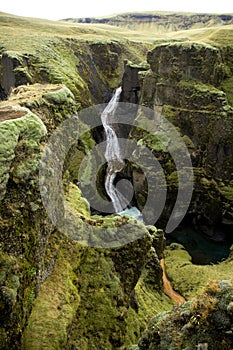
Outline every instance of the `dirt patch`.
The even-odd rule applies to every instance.
[[[25,111],[18,111],[12,107],[7,107],[5,108],[0,108],[0,122],[3,122],[9,120],[17,119],[22,117],[27,114]]]
[[[164,293],[169,297],[178,305],[183,303],[184,301],[185,303],[185,298],[173,290],[172,286],[170,282],[167,278],[166,272],[165,261],[164,259],[161,259],[160,263],[163,271],[163,277]]]

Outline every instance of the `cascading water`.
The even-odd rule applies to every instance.
[[[105,187],[106,191],[112,202],[114,209],[116,213],[120,212],[126,207],[127,203],[123,196],[116,188],[114,184],[114,181],[117,173],[121,171],[124,165],[124,161],[122,157],[117,135],[116,134],[114,128],[110,125],[113,120],[122,89],[119,86],[116,90],[112,98],[103,112],[101,116],[102,123],[105,131],[106,137],[106,144],[105,157],[108,164],[106,177],[105,182]]]
[[[118,172],[122,170],[125,164],[122,155],[122,151],[119,144],[118,138],[113,127],[112,126],[112,122],[114,122],[114,118],[115,112],[117,108],[121,92],[122,90],[120,86],[116,90],[112,98],[102,113],[101,118],[103,126],[105,131],[106,137],[106,144],[105,157],[108,164],[106,173],[105,186],[106,191],[112,202],[115,212],[121,215],[125,215],[126,214],[134,217],[138,220],[143,221],[142,215],[139,210],[135,207],[131,208],[127,208],[128,204],[128,201],[122,194],[114,185],[114,181]]]

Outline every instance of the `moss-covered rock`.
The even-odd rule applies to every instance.
[[[232,135],[233,119],[229,85],[232,77],[232,54],[230,48],[192,43],[167,43],[158,45],[148,53],[148,59],[151,69],[144,74],[141,81],[141,96],[140,103],[151,108],[168,119],[178,130],[190,153],[194,171],[194,192],[189,210],[197,217],[202,220],[208,225],[222,224],[227,222],[232,224],[232,203],[230,198],[232,177]],[[131,136],[136,139],[139,145],[148,147],[163,166],[167,182],[168,198],[164,213],[168,218],[171,212],[170,204],[175,202],[176,195],[179,184],[176,170],[173,160],[163,136],[156,133],[151,125],[151,133],[146,133],[142,131],[133,132]],[[144,205],[146,192],[140,198],[137,194],[138,202]],[[165,217],[161,218],[161,222],[156,224],[164,228]],[[157,124],[150,120],[146,123]],[[168,145],[169,137],[165,135]],[[183,151],[177,148],[176,153]]]
[[[158,46],[148,53],[148,62],[150,65],[153,72],[163,81],[167,80],[177,82],[183,79],[194,79],[206,83],[215,85],[219,85],[223,79],[225,74],[223,62],[220,51],[215,47],[211,47],[210,45],[206,45],[193,43],[181,43],[169,44],[171,43]]]
[[[0,108],[1,150],[1,193],[0,216],[0,238],[1,260],[0,274],[2,278],[1,283],[1,345],[3,349],[19,349],[22,333],[32,309],[33,303],[42,284],[52,272],[55,264],[58,247],[58,240],[55,236],[49,237],[54,229],[46,214],[41,201],[38,183],[38,169],[41,155],[47,137],[58,124],[78,109],[71,92],[63,85],[43,85],[37,84],[29,86],[20,86],[13,91],[8,101],[2,102]],[[72,318],[67,310],[67,319]],[[60,112],[60,122],[56,117]],[[51,95],[56,98],[50,99]],[[45,94],[49,95],[48,100]]]
[[[17,87],[17,86],[26,84],[32,81],[32,78],[29,72],[28,67],[28,57],[26,56],[20,55],[18,52],[14,51],[7,51],[2,54],[1,61],[2,71],[1,82],[0,82],[2,87],[5,92],[6,96],[10,94],[12,88]]]
[[[163,234],[152,227],[148,228],[131,217],[111,216],[105,217],[91,216],[89,203],[82,196],[80,189],[69,181],[74,180],[76,175],[72,158],[74,148],[77,167],[80,165],[80,161],[95,143],[82,123],[83,135],[70,151],[64,164],[64,205],[75,218],[77,225],[77,231],[66,232],[68,237],[56,231],[48,218],[42,205],[38,184],[38,164],[46,139],[59,122],[54,119],[56,107],[61,107],[61,121],[65,119],[78,106],[74,102],[72,95],[65,86],[37,86],[20,86],[13,91],[9,101],[2,103],[1,113],[2,122],[0,126],[9,137],[2,142],[4,160],[9,153],[11,158],[3,163],[7,179],[2,192],[0,226],[2,257],[0,266],[1,288],[1,308],[3,316],[0,331],[2,349],[37,349],[44,347],[49,349],[60,348],[114,349],[135,342],[142,330],[141,321],[144,325],[155,293],[161,300],[156,305],[156,310],[160,310],[160,302],[169,309],[169,303],[159,290],[161,285],[161,270],[158,257],[163,253]],[[84,236],[86,244],[97,245],[110,239],[115,249],[96,249],[84,247],[77,240],[83,241]],[[122,237],[132,242],[119,248],[118,240]],[[132,317],[136,320],[138,331],[134,332],[132,325]],[[134,301],[133,293],[138,296],[140,302]],[[140,278],[142,287],[137,287]],[[134,309],[140,310],[140,316]],[[15,107],[16,102],[22,105]],[[153,274],[155,268],[157,273]]]
[[[12,31],[6,33],[3,27],[2,38],[5,44],[0,51],[1,56],[0,73],[0,95],[3,100],[9,95],[12,89],[21,85],[40,83],[45,84],[49,83],[54,84],[65,84],[72,92],[77,100],[83,107],[87,107],[94,103],[104,103],[109,97],[113,89],[120,85],[123,72],[123,62],[125,58],[129,58],[138,60],[145,57],[147,45],[120,38],[117,33],[109,33],[101,30],[93,31],[89,29],[81,28],[72,29],[59,23],[52,23],[52,26],[39,22],[36,24],[14,18],[9,20]],[[3,23],[7,17],[3,17]]]
[[[1,14],[1,34],[0,99],[9,99],[1,103],[0,128],[4,134],[0,148],[1,165],[0,240],[0,309],[1,313],[0,348],[13,350],[24,349],[124,349],[137,341],[150,318],[162,311],[171,309],[172,301],[162,293],[162,272],[159,261],[163,256],[164,242],[163,233],[152,226],[147,227],[133,218],[113,215],[103,217],[91,214],[90,206],[77,185],[79,165],[96,143],[84,124],[91,121],[77,119],[83,136],[70,149],[66,156],[62,173],[63,181],[58,194],[62,194],[61,211],[74,220],[65,232],[59,232],[50,221],[42,204],[38,183],[38,162],[46,141],[56,127],[82,108],[108,100],[110,93],[121,81],[124,59],[143,60],[148,43],[140,44],[131,32],[129,41],[114,29],[108,32],[101,27],[68,26],[61,22],[56,23],[25,19]],[[227,182],[232,164],[230,135],[232,130],[231,94],[230,89],[232,71],[231,49],[223,51],[213,46],[197,44],[160,45],[156,50],[160,58],[166,58],[166,63],[158,61],[154,50],[148,56],[152,70],[141,74],[135,88],[142,87],[141,103],[165,114],[179,129],[180,135],[192,154],[195,163],[196,189],[195,212],[205,216],[210,221],[220,212],[219,219],[232,220],[231,181]],[[187,326],[192,343],[198,345],[194,340],[194,334],[200,331],[199,314],[203,315],[204,330],[213,329],[211,316],[220,332],[228,332],[232,311],[232,301],[225,305],[215,287],[214,298],[221,301],[218,312],[213,316],[215,301],[204,305],[204,298],[192,304],[193,319],[186,315],[181,316],[157,316],[156,325],[164,317],[164,324],[169,323],[166,345],[178,339],[169,336],[173,329],[167,319],[178,320],[178,325],[191,322],[191,327]],[[210,270],[193,270],[189,255],[178,247],[165,257],[168,261],[168,272],[172,277],[175,288],[187,297],[202,286],[202,281],[196,282],[198,272],[205,279]],[[165,166],[170,194],[168,206],[172,205],[177,189],[177,172],[165,146],[170,142],[164,133],[151,136],[137,128],[133,132],[139,146],[150,148],[150,152]],[[146,195],[143,190],[146,180],[139,168],[132,166],[133,180],[142,205]],[[93,188],[89,184],[94,164],[91,158],[83,177],[83,183],[91,192]],[[225,271],[218,271],[219,279],[229,276],[232,267],[230,261],[223,263]],[[187,275],[190,283],[183,284],[181,271]],[[187,343],[177,325],[179,341]],[[228,333],[224,333],[224,341],[228,342]],[[166,339],[165,331],[161,325],[161,331]],[[211,277],[216,270],[211,266]],[[110,243],[111,249],[102,249]],[[93,249],[87,245],[103,247]],[[207,342],[204,336],[199,341]],[[174,262],[172,254],[177,254]],[[134,63],[131,67],[139,69]]]
[[[233,346],[232,335],[232,314],[231,309],[232,291],[232,286],[229,281],[221,281],[219,282],[211,282],[203,291],[203,292],[191,301],[187,302],[167,313],[163,313],[151,320],[148,328],[138,342],[138,350],[169,349],[194,349],[195,347],[213,349],[229,349]]]
[[[68,336],[67,329],[71,324],[80,302],[80,298],[77,285],[78,283],[78,278],[74,271],[79,266],[80,260],[80,253],[76,246],[72,247],[72,243],[65,243],[62,249],[65,253],[60,252],[53,270],[43,283],[33,304],[32,312],[29,318],[26,329],[23,334],[21,349],[34,349],[34,350],[43,348],[50,349],[64,349],[66,345]],[[69,256],[66,255],[68,251],[69,251]]]
[[[0,153],[1,157],[1,167],[0,171],[1,179],[1,186],[0,199],[2,200],[6,192],[7,183],[9,179],[9,173],[11,173],[14,182],[27,181],[32,178],[38,168],[40,145],[41,140],[46,134],[46,128],[40,118],[26,109],[21,107],[15,107],[13,110],[0,110],[3,117],[3,121],[0,123],[1,139]],[[24,156],[24,161],[14,162],[16,147],[19,143],[25,152]],[[4,120],[5,113],[8,114],[8,119]]]

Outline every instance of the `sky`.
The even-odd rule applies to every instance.
[[[0,5],[0,12],[5,12],[21,16],[43,18],[52,20],[56,20],[74,17],[91,17],[104,16],[123,12],[150,11],[165,11],[188,12],[192,12],[225,13],[233,13],[233,2],[229,0],[159,0],[102,0],[67,0],[63,1],[57,0],[6,0]]]

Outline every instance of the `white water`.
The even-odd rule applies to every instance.
[[[105,182],[105,187],[106,191],[112,202],[114,209],[116,213],[121,212],[128,204],[124,197],[116,188],[114,184],[114,181],[117,173],[120,172],[124,165],[124,161],[122,157],[117,135],[116,134],[114,128],[110,125],[114,120],[114,116],[117,106],[118,101],[119,103],[120,95],[122,90],[120,86],[116,90],[112,98],[103,112],[101,116],[102,123],[105,131],[106,137],[106,144],[105,157],[108,164],[107,172]]]
[[[138,220],[139,221],[143,222],[143,216],[139,210],[135,207],[131,207],[130,209],[126,208],[128,209],[122,210],[124,211],[117,213],[122,216],[127,215],[131,216]]]

